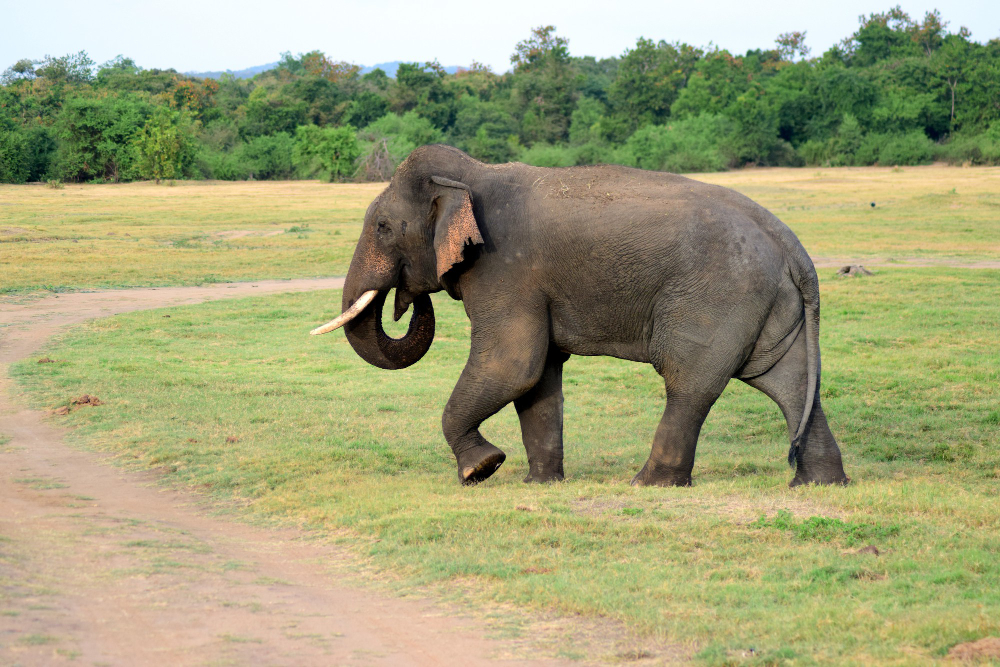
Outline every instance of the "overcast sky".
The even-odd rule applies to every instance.
[[[467,65],[474,60],[490,65],[497,72],[506,71],[515,44],[529,36],[531,27],[552,24],[568,40],[572,55],[615,56],[634,45],[639,36],[704,46],[710,42],[734,52],[771,47],[778,33],[802,29],[815,56],[855,31],[859,14],[886,10],[898,0],[770,0],[766,3],[747,0],[602,0],[502,0],[493,2],[392,0],[364,2],[356,0],[219,2],[214,0],[173,0],[169,2],[49,0],[41,4],[14,0],[0,0],[0,71],[21,58],[36,58],[86,50],[98,64],[123,53],[145,68],[174,68],[180,71],[234,70],[272,62],[284,51],[299,53],[319,48],[334,59],[367,65],[396,60],[415,61],[439,60],[442,65]],[[900,1],[901,6],[914,18],[922,18],[925,12],[939,6],[952,31],[964,25],[980,43],[1000,36],[1000,0],[950,0],[944,3]]]

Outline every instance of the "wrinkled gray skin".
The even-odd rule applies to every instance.
[[[819,296],[817,277],[811,261],[793,233],[772,214],[738,193],[675,175],[608,166],[545,169],[519,164],[485,165],[447,146],[426,146],[412,153],[368,210],[342,294],[345,310],[367,290],[380,290],[379,298],[344,328],[350,343],[362,358],[381,368],[401,368],[416,362],[430,346],[435,324],[428,294],[443,289],[462,302],[471,321],[471,354],[443,413],[443,432],[457,459],[460,482],[468,484],[486,480],[506,457],[479,433],[481,423],[512,401],[516,407],[529,462],[527,481],[542,482],[563,479],[563,363],[572,355],[605,355],[652,364],[665,381],[667,400],[647,462],[631,482],[636,485],[689,485],[701,423],[731,378],[738,378],[765,393],[782,408],[792,442],[788,460],[796,469],[792,483],[847,484],[839,450],[820,405]],[[415,304],[408,336],[397,340],[386,337],[381,326],[382,301],[396,287],[395,319]]]

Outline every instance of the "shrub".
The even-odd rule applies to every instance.
[[[798,147],[798,154],[807,165],[828,165],[833,149],[833,144],[832,140],[825,141],[817,139],[810,139]]]
[[[732,133],[734,126],[731,120],[721,115],[704,113],[698,116],[672,122],[666,125],[651,125],[639,129],[627,140],[621,155],[622,161],[630,165],[651,170],[681,172],[698,172],[719,171],[727,168],[727,161],[722,152],[721,143]]]
[[[25,183],[28,179],[30,170],[28,157],[29,151],[29,144],[24,134],[13,129],[5,129],[0,124],[0,183]]]
[[[568,167],[576,164],[576,152],[568,146],[559,144],[553,145],[542,143],[537,143],[530,148],[523,149],[517,159],[527,164],[542,167]]]
[[[292,159],[297,169],[312,168],[318,165],[318,174],[330,182],[345,180],[355,174],[355,162],[362,152],[355,129],[350,126],[320,128],[314,125],[303,125],[296,129]]]
[[[134,95],[123,95],[96,98],[78,97],[69,99],[64,102],[56,124],[56,132],[59,140],[55,161],[51,169],[54,176],[67,181],[80,181],[98,179],[110,181],[129,180],[137,176],[136,164],[137,154],[133,140],[143,127],[152,110],[148,102]]]
[[[197,169],[204,178],[223,180],[246,180],[250,174],[250,168],[241,162],[239,151],[229,152],[203,147],[196,159]]]
[[[861,165],[879,164],[884,166],[897,165],[913,165],[926,164],[932,161],[934,153],[934,146],[930,139],[919,129],[905,133],[879,134],[872,133],[865,136],[854,157],[854,163]]]
[[[464,150],[477,159],[492,163],[506,162],[515,158],[522,150],[518,137],[518,123],[504,107],[495,103],[482,101],[467,95],[460,99],[455,122],[449,134],[449,143]]]
[[[953,164],[992,165],[1000,165],[1000,122],[996,122],[984,133],[975,135],[962,133],[953,135],[949,142],[937,148],[937,157]]]
[[[238,149],[237,158],[239,162],[249,173],[250,177],[261,180],[287,179],[292,177],[294,172],[293,161],[293,150],[296,142],[289,134],[282,132],[277,134],[254,137]]]
[[[137,176],[147,179],[154,179],[158,184],[161,179],[181,176],[188,172],[194,159],[194,148],[190,121],[182,114],[165,107],[157,107],[145,124],[135,135],[134,146],[136,155],[135,170]]]
[[[357,135],[361,143],[356,175],[362,180],[384,180],[391,176],[397,166],[418,146],[442,142],[443,135],[430,121],[411,111],[400,116],[393,113],[386,114],[360,131]]]
[[[580,146],[575,147],[574,151],[576,159],[575,164],[580,165],[589,165],[596,164],[615,163],[619,162],[616,156],[615,150],[602,142],[595,142],[591,141]]]

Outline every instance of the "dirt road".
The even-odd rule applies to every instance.
[[[102,462],[102,456],[70,449],[63,441],[64,431],[17,402],[8,374],[9,364],[34,354],[49,337],[67,325],[123,312],[248,295],[341,287],[342,279],[280,281],[55,295],[21,305],[0,304],[0,366],[0,444],[0,486],[0,665],[98,664],[115,665],[275,664],[280,665],[401,665],[562,664],[555,660],[532,663],[511,650],[511,642],[487,639],[480,621],[462,617],[431,600],[401,599],[337,585],[330,566],[351,558],[336,548],[310,542],[294,531],[264,530],[212,516],[204,498],[157,486],[153,475],[125,472]]]

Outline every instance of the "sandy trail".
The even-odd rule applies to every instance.
[[[555,660],[533,663],[510,655],[510,643],[487,639],[480,624],[430,600],[396,598],[336,585],[330,565],[350,563],[343,550],[306,541],[300,532],[261,529],[214,517],[204,497],[159,487],[154,474],[127,472],[108,465],[101,456],[68,448],[62,430],[51,424],[42,412],[25,409],[13,396],[7,366],[36,352],[50,336],[66,326],[117,313],[251,295],[342,287],[342,278],[62,294],[20,305],[0,304],[0,388],[0,435],[12,438],[0,450],[0,664],[47,665],[61,663],[119,665],[261,664],[314,665],[349,664],[403,665],[561,664]]]

